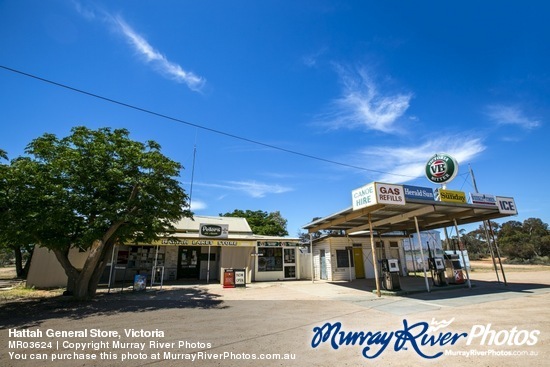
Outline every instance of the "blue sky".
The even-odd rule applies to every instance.
[[[173,118],[178,122],[98,99],[0,68],[0,146],[13,158],[22,154],[27,143],[46,132],[66,137],[73,126],[128,128],[134,140],[157,140],[167,156],[185,165],[180,180],[189,194],[195,145],[196,149],[192,203],[195,214],[216,215],[238,209],[278,211],[288,220],[288,233],[293,236],[314,217],[325,216],[351,206],[351,190],[373,181],[436,187],[423,176],[424,165],[433,154],[446,151],[460,163],[460,172],[447,188],[469,192],[474,190],[467,166],[473,169],[480,192],[515,198],[519,215],[499,222],[537,217],[550,224],[548,186],[550,94],[550,4],[540,1],[411,1],[100,1],[54,0],[50,1],[0,0],[0,65]]]

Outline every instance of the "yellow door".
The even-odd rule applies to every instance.
[[[363,263],[362,249],[360,248],[353,248],[353,253],[355,270],[355,274],[356,278],[365,278],[364,261]]]

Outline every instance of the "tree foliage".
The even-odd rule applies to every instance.
[[[30,265],[30,261],[36,240],[31,234],[27,227],[27,223],[22,222],[20,219],[33,204],[34,198],[31,194],[29,189],[32,185],[32,176],[25,173],[28,164],[28,160],[22,159],[17,159],[8,164],[0,163],[0,245],[6,250],[12,253],[15,260],[16,274],[18,277],[25,278]],[[8,159],[6,152],[0,149],[0,156],[6,160]]]
[[[286,231],[287,220],[283,218],[279,211],[269,213],[259,210],[255,211],[247,210],[245,211],[237,209],[231,212],[218,215],[225,217],[237,217],[246,218],[254,234],[272,236],[287,236],[288,234],[287,229]]]
[[[503,254],[515,259],[525,259],[529,260],[538,257],[550,256],[550,231],[547,224],[538,218],[529,218],[522,223],[518,221],[510,221],[503,224],[498,234],[498,242]]]
[[[9,170],[14,176],[7,186],[13,197],[1,214],[3,223],[13,226],[4,239],[15,242],[23,237],[27,242],[29,238],[53,251],[69,278],[68,288],[72,288],[76,297],[81,299],[90,298],[95,294],[97,283],[106,263],[106,256],[115,242],[122,243],[153,240],[163,233],[173,228],[172,223],[191,214],[187,208],[187,196],[176,179],[182,166],[161,154],[159,144],[153,141],[145,143],[131,141],[128,130],[103,128],[94,131],[84,127],[75,127],[70,136],[60,139],[52,134],[46,134],[32,141],[27,147],[26,152],[30,157],[19,158],[11,162]],[[75,268],[67,257],[71,246],[90,251],[82,270]]]

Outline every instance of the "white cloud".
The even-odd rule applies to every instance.
[[[238,191],[255,198],[260,198],[264,197],[269,194],[278,194],[287,192],[292,191],[292,188],[275,184],[268,184],[251,180],[253,181],[228,181],[223,184],[195,183],[197,185],[216,188],[225,190]]]
[[[305,66],[310,67],[315,67],[317,64],[318,59],[327,51],[327,47],[323,47],[321,48],[315,52],[306,55],[302,57],[302,61]]]
[[[339,128],[343,127],[352,128],[362,127],[387,133],[394,132],[396,129],[394,125],[399,118],[404,115],[409,106],[412,94],[408,93],[386,94],[382,93],[368,74],[364,69],[360,69],[356,72],[352,72],[346,69],[339,68],[339,72],[343,88],[342,97],[336,99],[333,103],[335,110],[326,116],[327,123],[334,128]]]
[[[493,121],[499,124],[510,125],[517,125],[523,128],[528,129],[533,129],[538,127],[542,124],[539,120],[526,116],[524,112],[521,108],[517,106],[500,105],[491,105],[486,108],[486,113],[489,118]]]
[[[191,205],[190,210],[192,211],[196,211],[205,209],[208,207],[206,203],[203,201],[195,199],[192,199],[191,201]]]
[[[474,158],[486,149],[480,138],[462,137],[458,139],[454,136],[445,136],[429,141],[417,147],[395,147],[391,146],[385,147],[370,147],[359,153],[359,155],[363,161],[372,162],[371,169],[378,171],[388,173],[381,173],[373,180],[384,182],[405,182],[424,175],[425,166],[430,157],[437,153],[447,153],[454,157],[459,163],[463,165]]]
[[[113,22],[122,35],[124,35],[129,42],[140,55],[144,57],[146,62],[150,64],[159,72],[165,76],[180,83],[185,83],[192,91],[200,91],[205,83],[205,79],[185,70],[179,65],[170,61],[162,54],[149,44],[147,40],[134,31],[120,16],[112,18]]]
[[[96,18],[96,15],[94,10],[88,7],[77,1],[72,0],[72,2],[75,9],[80,15],[89,20],[92,20]]]

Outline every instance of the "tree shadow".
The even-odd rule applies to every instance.
[[[0,305],[0,328],[6,328],[15,327],[22,328],[37,327],[43,322],[50,319],[62,319],[77,320],[92,316],[106,316],[123,313],[141,313],[159,310],[174,309],[223,309],[229,307],[221,300],[217,298],[221,296],[202,289],[194,287],[171,290],[150,290],[141,292],[103,293],[98,294],[95,298],[89,301],[78,301],[66,296],[38,299],[9,301]]]
[[[532,294],[538,289],[548,289],[550,292],[550,285],[546,284],[508,282],[506,286],[503,282],[474,280],[471,281],[472,288],[468,288],[467,283],[457,285],[435,286],[431,278],[428,278],[430,292],[427,291],[423,277],[400,277],[400,290],[393,292],[384,290],[382,283],[380,286],[385,295],[392,295],[422,300],[432,300],[476,296],[486,294],[508,293],[513,294]],[[367,292],[370,294],[376,291],[375,279],[356,279],[352,281],[330,282],[332,284],[348,288]],[[380,282],[384,281],[381,278]]]

